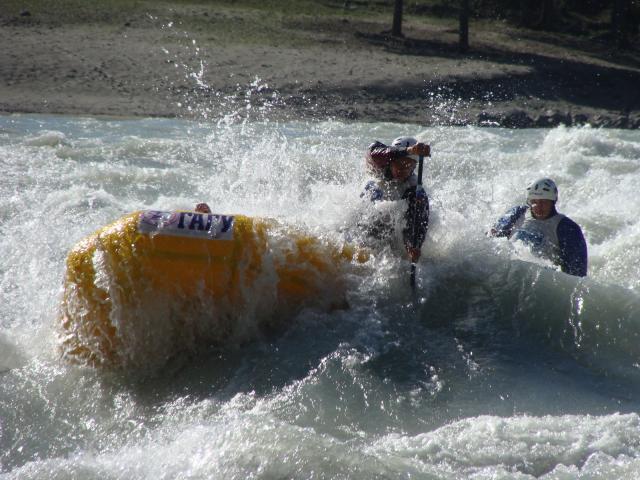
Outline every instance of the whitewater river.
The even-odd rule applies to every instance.
[[[640,472],[640,132],[584,128],[516,131],[493,128],[425,128],[415,125],[327,122],[226,121],[202,123],[165,119],[115,120],[57,116],[0,116],[0,283],[0,477],[19,479],[578,479],[636,479]],[[58,316],[67,251],[83,237],[129,212],[141,209],[187,209],[204,200],[217,212],[272,217],[323,236],[344,239],[363,205],[358,195],[367,179],[362,154],[372,140],[388,141],[402,134],[412,134],[432,144],[433,157],[427,160],[424,177],[432,208],[432,222],[419,267],[417,295],[408,288],[406,259],[387,251],[375,255],[346,278],[348,307],[331,311],[307,309],[284,321],[285,329],[256,336],[250,343],[203,346],[139,371],[107,371],[69,363],[60,356]],[[486,238],[485,231],[508,208],[523,201],[525,187],[533,178],[552,176],[560,187],[559,209],[583,227],[590,251],[589,277],[569,277],[532,258],[506,240]]]

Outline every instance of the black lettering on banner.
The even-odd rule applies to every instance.
[[[178,225],[177,226],[178,229],[184,229],[184,221],[185,215],[191,215],[190,213],[186,212],[180,212],[179,221]]]
[[[222,223],[222,228],[221,232],[224,233],[228,232],[231,228],[233,224],[233,221],[234,217],[232,216],[223,216],[221,217]]]
[[[234,218],[233,216],[227,216],[211,214],[205,214],[189,212],[181,212],[180,211],[176,228],[180,230],[187,229],[201,231],[205,231],[216,236],[219,234],[228,232],[233,228]]]
[[[194,213],[196,214],[192,214],[192,218],[188,228],[191,230],[195,230],[197,225],[197,230],[201,230],[200,231],[204,230],[204,222],[203,215],[200,213]]]

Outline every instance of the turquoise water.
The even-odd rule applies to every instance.
[[[595,129],[512,130],[471,128],[423,128],[417,125],[323,122],[225,121],[205,123],[171,119],[112,120],[77,117],[14,115],[0,117],[0,159],[4,173],[0,186],[0,372],[0,475],[4,478],[242,478],[611,479],[640,477],[640,220],[640,132]],[[189,208],[206,200],[216,213],[237,213],[270,217],[342,240],[365,208],[358,195],[367,179],[362,154],[372,140],[388,141],[404,133],[432,143],[433,156],[425,166],[425,185],[431,200],[433,219],[418,270],[418,295],[408,291],[406,261],[392,251],[380,252],[347,279],[349,308],[332,312],[306,310],[287,320],[289,327],[243,345],[214,346],[154,365],[147,372],[105,372],[66,363],[59,355],[56,321],[66,254],[75,243],[94,230],[133,210]],[[591,252],[588,279],[565,276],[503,240],[486,238],[485,231],[509,206],[522,201],[525,184],[542,175],[553,176],[560,188],[559,209],[582,226]]]

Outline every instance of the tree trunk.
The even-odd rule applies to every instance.
[[[402,20],[403,4],[403,0],[395,0],[394,12],[393,19],[392,32],[391,32],[393,36],[402,37]]]
[[[520,5],[521,25],[530,28],[546,30],[553,30],[557,27],[558,19],[558,11],[554,0],[520,0]]]
[[[470,4],[470,0],[460,0],[459,32],[459,47],[460,51],[464,53],[469,50],[469,26]]]
[[[628,31],[628,17],[630,14],[630,0],[614,0],[613,3],[611,23],[612,34],[616,45],[620,48],[626,48],[629,46]]]
[[[545,30],[554,30],[556,26],[556,21],[557,15],[556,8],[554,0],[543,0],[542,5],[542,10],[540,22],[540,27]]]
[[[535,27],[538,21],[540,4],[538,0],[520,0],[520,25],[529,28]]]

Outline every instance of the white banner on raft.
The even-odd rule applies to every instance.
[[[233,239],[233,235],[234,217],[221,215],[201,213],[185,211],[174,211],[170,212],[162,211],[144,211],[140,213],[138,224],[138,232],[153,235],[164,235],[202,238],[222,240],[229,240]]]

